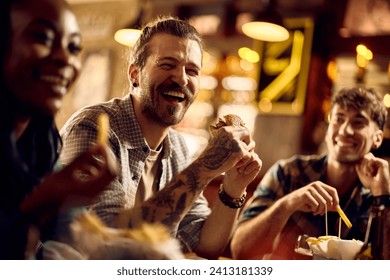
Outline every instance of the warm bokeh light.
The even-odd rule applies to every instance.
[[[243,33],[247,36],[251,38],[263,41],[274,42],[279,42],[287,40],[289,37],[289,33],[287,29],[282,26],[268,22],[254,21],[255,22],[250,22],[243,24],[242,29]]]
[[[357,44],[356,51],[358,54],[363,54],[366,50],[367,49],[366,46],[365,46],[361,44],[359,44],[358,46]]]
[[[221,18],[216,15],[210,14],[208,15],[204,15],[192,16],[189,20],[190,24],[193,25],[202,36],[209,35],[213,35],[217,33],[218,29],[221,24]]]
[[[333,81],[333,82],[337,80],[337,63],[333,60],[329,62],[327,66],[327,75],[329,79]]]
[[[243,70],[248,72],[254,70],[255,66],[254,63],[248,61],[244,59],[241,59],[240,62],[240,66]]]
[[[267,98],[262,98],[259,103],[258,106],[260,111],[265,112],[271,112],[272,108],[272,102]]]
[[[300,108],[299,103],[297,100],[294,100],[291,104],[291,108],[292,112],[298,113]]]
[[[251,50],[252,49],[245,47],[243,47],[238,50],[238,55],[243,59],[247,60],[248,62],[255,63],[259,62],[260,58],[259,54],[255,51]]]
[[[210,90],[214,90],[216,89],[218,85],[218,81],[215,77],[207,75],[204,75],[200,77],[200,88],[203,89]]]
[[[139,37],[141,33],[141,31],[136,29],[120,29],[115,33],[114,38],[117,42],[123,45],[131,47],[133,46]]]
[[[387,108],[390,108],[390,94],[385,94],[383,100],[384,103]]]
[[[240,69],[240,59],[236,56],[232,55],[228,55],[225,60],[226,68],[227,69],[229,73],[234,74],[238,74],[241,72]]]
[[[368,64],[368,60],[365,57],[358,54],[356,57],[356,62],[358,66],[362,68],[366,68]]]
[[[203,62],[202,60],[203,64],[207,63],[206,64],[210,61],[211,57],[209,53],[205,51],[203,53]]]
[[[256,81],[254,79],[246,77],[228,76],[230,77],[227,77],[223,78],[222,83],[223,88],[228,90],[245,91],[252,91],[256,89],[257,85]]]
[[[204,52],[203,55],[203,59],[202,64],[203,62],[202,72],[203,74],[208,75],[218,71],[219,67],[219,63],[218,58],[214,55],[208,52]]]
[[[356,58],[356,62],[358,66],[362,68],[366,68],[368,64],[369,61],[373,59],[373,55],[372,51],[368,49],[365,45],[359,44],[356,48],[357,55]]]
[[[370,50],[365,46],[361,44],[360,44],[356,47],[356,51],[358,55],[362,56],[368,60],[372,60],[373,58],[373,54],[371,50]]]

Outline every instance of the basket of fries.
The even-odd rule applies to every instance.
[[[352,228],[352,224],[347,217],[342,209],[339,207],[336,209],[340,216],[339,223],[339,235],[337,236],[328,235],[328,229],[327,210],[325,214],[326,234],[324,236],[314,237],[310,237],[306,235],[301,235],[298,237],[297,244],[295,250],[298,253],[306,255],[311,256],[315,259],[342,260],[354,260],[361,250],[364,244],[362,241],[353,239],[352,240],[348,240],[340,238],[341,226],[341,220],[346,224],[348,228]]]
[[[351,240],[342,239],[336,236],[321,236],[317,238],[313,237],[308,237],[306,240],[309,246],[313,256],[313,259],[323,259],[346,260],[353,260],[360,251],[363,245],[363,241],[353,239]]]

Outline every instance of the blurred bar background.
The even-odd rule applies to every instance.
[[[208,126],[219,116],[229,113],[239,114],[251,130],[257,145],[257,151],[264,164],[261,175],[278,159],[288,157],[297,153],[323,153],[322,141],[327,125],[327,116],[331,94],[343,87],[360,85],[377,89],[382,95],[386,106],[390,108],[390,0],[384,0],[205,0],[68,0],[73,6],[78,17],[84,37],[84,69],[76,87],[66,98],[66,103],[56,120],[60,129],[73,112],[84,106],[128,94],[127,70],[128,64],[128,55],[131,50],[131,40],[125,45],[119,42],[117,31],[124,29],[138,29],[144,22],[159,15],[170,15],[189,20],[205,38],[204,66],[201,79],[201,88],[198,97],[177,129],[184,134],[195,158],[208,140]],[[288,30],[288,38],[278,42],[267,36],[259,39],[243,33],[242,25],[254,21],[266,21],[273,22],[277,20]],[[385,142],[377,153],[388,159],[390,155],[390,136],[388,123],[385,133]]]

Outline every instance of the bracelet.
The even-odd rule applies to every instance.
[[[244,194],[239,198],[233,198],[226,193],[223,188],[221,183],[220,188],[218,194],[219,194],[219,198],[223,204],[229,207],[229,208],[236,209],[241,208],[243,205],[244,204],[247,193],[245,191]]]
[[[375,196],[374,195],[372,203],[374,207],[375,206],[382,206],[382,205],[386,207],[390,206],[390,195],[388,194],[385,195]]]

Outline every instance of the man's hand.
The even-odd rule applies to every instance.
[[[339,199],[338,194],[336,189],[320,181],[316,181],[309,184],[304,187],[298,189],[282,198],[287,205],[287,209],[290,209],[292,213],[296,211],[309,212],[313,212],[313,215],[323,215],[326,210],[331,211],[336,211],[336,208],[339,203]]]
[[[383,159],[376,157],[371,153],[367,153],[363,158],[356,167],[356,171],[358,175],[360,180],[365,187],[369,188],[374,196],[377,196],[386,194],[390,194],[390,183],[389,166],[387,161]]]
[[[258,155],[254,151],[255,143],[252,139],[247,147],[249,151],[249,156],[239,162],[232,168],[227,171],[226,172],[224,180],[224,189],[230,196],[235,197],[240,197],[245,190],[248,185],[254,180],[260,171],[262,166],[262,162]]]
[[[213,177],[217,176],[236,166],[242,166],[252,158],[251,149],[252,149],[250,135],[248,129],[237,126],[225,126],[217,130],[214,137],[211,137],[209,144],[197,160],[200,166],[210,171]]]

